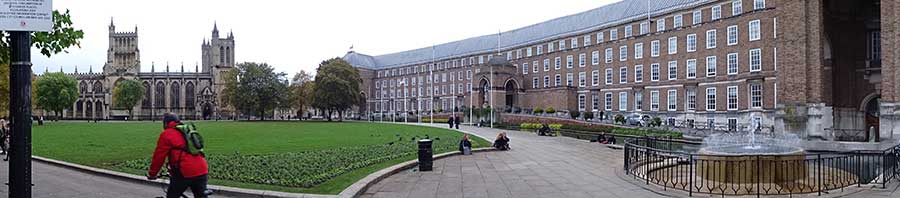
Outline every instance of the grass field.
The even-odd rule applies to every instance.
[[[237,187],[320,194],[337,194],[349,185],[373,172],[401,162],[415,159],[416,146],[411,138],[429,136],[435,140],[435,154],[455,150],[460,133],[446,129],[405,125],[355,122],[196,122],[197,127],[204,137],[206,144],[205,152],[210,164],[210,183]],[[76,122],[56,122],[34,127],[33,132],[33,151],[36,155],[96,167],[137,174],[144,175],[162,125],[158,122],[118,122],[98,123]],[[474,147],[490,146],[488,142],[479,138],[473,138]]]

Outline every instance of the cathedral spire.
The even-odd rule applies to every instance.
[[[166,68],[165,72],[166,71],[167,74],[169,71],[169,64],[167,60]]]
[[[89,73],[93,74],[91,73],[93,73],[92,70],[92,66],[89,66]]]
[[[181,73],[184,73],[184,66],[182,61],[181,64]]]
[[[213,38],[211,39],[218,39],[219,37],[219,32],[217,26],[217,24],[214,20],[214,27],[212,32],[212,36]]]
[[[155,62],[151,62],[151,73],[155,72]]]

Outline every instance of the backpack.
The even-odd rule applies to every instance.
[[[180,124],[175,127],[179,131],[180,131],[184,138],[186,143],[185,148],[181,149],[193,155],[203,154],[203,150],[204,146],[203,138],[197,130],[195,125],[192,123],[190,124]]]

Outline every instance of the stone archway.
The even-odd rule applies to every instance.
[[[518,83],[513,79],[509,79],[504,87],[505,89],[505,103],[506,107],[511,109],[512,108],[517,107],[517,95],[519,87]]]
[[[202,107],[202,116],[204,120],[209,120],[209,117],[212,115],[213,111],[212,105],[209,103],[204,103]]]
[[[860,107],[860,111],[864,113],[864,130],[866,135],[866,139],[869,140],[875,139],[876,141],[881,139],[880,138],[880,95],[873,93],[865,98],[862,103]],[[874,129],[874,134],[870,134],[870,129]],[[874,137],[870,136],[874,135]]]

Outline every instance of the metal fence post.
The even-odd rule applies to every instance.
[[[817,160],[816,158],[817,166],[817,174],[816,172],[817,177],[818,195],[819,196],[821,196],[822,190],[822,179],[821,177],[823,172],[821,168],[821,154],[817,154]]]

